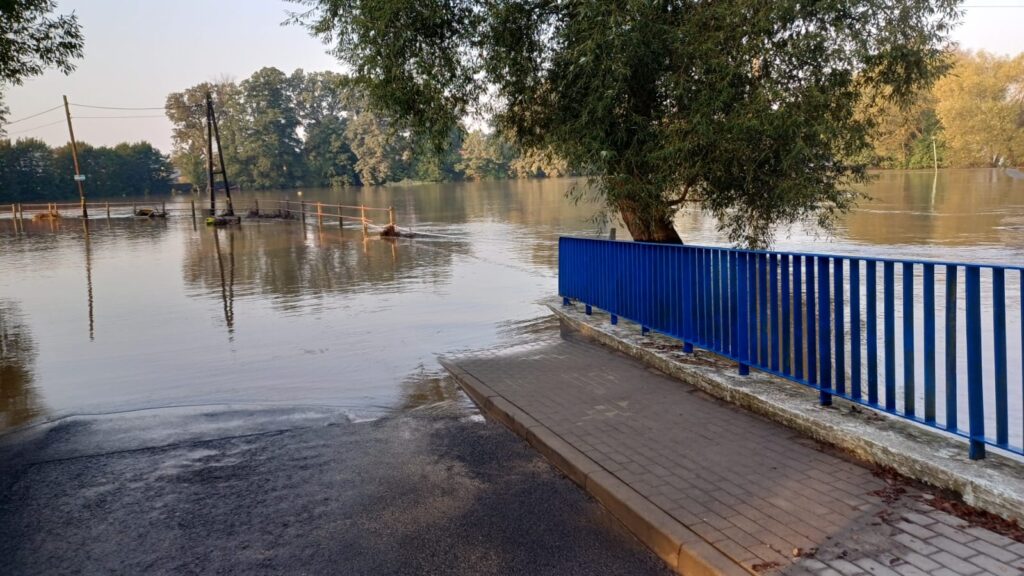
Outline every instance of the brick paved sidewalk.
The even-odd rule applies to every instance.
[[[753,574],[1024,574],[1024,545],[980,527],[975,527],[928,504],[933,496],[901,483],[891,483],[865,468],[784,427],[710,397],[691,386],[655,372],[636,361],[595,344],[570,340],[554,340],[522,348],[480,353],[455,359],[451,362],[480,381]]]

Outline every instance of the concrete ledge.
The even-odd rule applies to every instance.
[[[661,558],[674,570],[687,576],[740,575],[749,576],[749,572],[596,463],[545,426],[541,424],[450,360],[442,358],[440,362],[487,416],[501,423],[525,439],[571,480],[582,487],[645,545]]]
[[[563,307],[560,299],[552,299],[547,305],[567,326],[605,345],[635,358],[660,371],[691,384],[711,395],[767,417],[815,439],[842,449],[867,462],[890,468],[908,477],[960,494],[967,504],[1024,525],[1024,463],[999,454],[990,448],[988,457],[979,461],[969,460],[965,441],[885,415],[837,398],[831,408],[818,406],[816,391],[768,374],[753,371],[746,378],[735,374],[735,365],[711,353],[698,350],[696,354],[683,354],[677,340],[652,333],[642,337],[640,326],[620,318],[618,325],[611,325],[607,315],[596,311],[590,317],[573,306]]]

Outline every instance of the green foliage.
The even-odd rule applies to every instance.
[[[205,94],[209,91],[214,98],[229,180],[245,188],[282,188],[302,186],[378,185],[401,180],[435,181],[486,178],[558,176],[568,174],[567,164],[549,152],[531,157],[526,163],[514,167],[518,157],[513,147],[496,136],[477,133],[466,140],[461,125],[450,128],[441,147],[429,139],[412,134],[405,126],[372,108],[364,91],[348,77],[331,72],[306,72],[298,69],[289,76],[273,68],[264,68],[240,83],[229,82],[205,83],[168,95],[165,112],[172,123],[173,161],[185,179],[204,189],[207,181],[205,107]]]
[[[94,147],[85,143],[79,143],[79,159],[81,170],[87,177],[85,188],[91,197],[138,196],[169,193],[173,179],[173,167],[169,159],[148,143],[141,142],[131,144],[123,143],[113,147]],[[69,145],[51,148],[38,139],[21,139],[13,143],[9,140],[0,140],[0,202],[21,202],[51,200],[77,197],[77,190],[73,178],[73,163]]]
[[[780,0],[725,0],[710,2],[691,0],[574,0],[556,3],[549,0],[299,0],[310,8],[295,18],[334,47],[376,106],[442,146],[449,130],[466,114],[489,106],[502,134],[518,146],[553,151],[569,163],[595,173],[594,188],[608,206],[619,211],[635,239],[679,241],[671,221],[682,202],[698,199],[734,242],[764,246],[777,227],[813,216],[826,227],[858,198],[849,185],[865,179],[864,166],[847,161],[868,149],[873,123],[853,113],[862,94],[904,105],[946,69],[945,37],[959,13],[956,0],[876,0],[871,2]]]
[[[937,101],[935,109],[943,127],[951,162],[959,166],[996,166],[1024,164],[1024,54],[1013,57],[1001,57],[982,52],[958,54],[955,67],[951,73],[936,84],[934,92]]]
[[[77,17],[73,14],[53,17],[49,14],[56,9],[56,0],[0,0],[0,135],[4,135],[3,126],[7,110],[3,103],[3,89],[6,84],[21,85],[24,79],[40,75],[48,68],[54,67],[67,75],[75,69],[74,60],[82,56],[84,43]]]

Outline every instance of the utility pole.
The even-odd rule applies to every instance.
[[[234,216],[230,186],[227,175],[216,116],[213,106],[212,95],[208,92],[206,96],[207,122],[207,135],[208,139],[207,162],[210,191],[211,215],[215,215],[215,191],[214,176],[217,174],[221,175],[224,185],[226,200],[225,216]],[[219,169],[214,171],[213,154],[213,147],[214,139],[216,139]]]
[[[74,134],[67,95],[63,95],[63,99],[70,139],[70,143],[75,173],[74,179],[77,185],[80,196],[80,202],[83,219],[87,219],[88,215],[84,189],[83,183],[85,177],[80,173],[80,169],[77,152],[77,144]]]

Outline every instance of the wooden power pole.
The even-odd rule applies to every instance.
[[[86,178],[81,174],[77,151],[77,145],[73,130],[72,122],[69,107],[68,98],[64,94],[63,99],[70,139],[70,143],[75,173],[74,179],[76,182],[80,197],[81,212],[83,218],[88,218],[87,207],[83,183]]]
[[[215,113],[211,94],[207,91],[206,98],[207,141],[207,166],[210,197],[211,216],[215,216],[215,190],[216,186],[214,180],[215,175],[221,175],[224,187],[226,202],[225,216],[234,216],[230,186],[227,175],[219,133],[219,129]],[[215,140],[216,142],[219,169],[214,169],[213,148]]]

